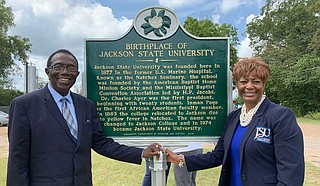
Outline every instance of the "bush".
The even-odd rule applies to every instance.
[[[310,112],[310,113],[304,116],[304,118],[315,120],[320,120],[320,112]]]
[[[14,98],[23,94],[24,93],[18,90],[8,89],[6,89],[0,88],[0,106],[6,106],[10,105],[11,102]]]
[[[320,104],[320,88],[319,84],[320,72],[320,57],[308,54],[297,59],[296,63],[290,66],[275,64],[270,64],[271,70],[271,75],[266,87],[267,96],[272,100],[277,103],[288,107],[292,109],[297,116],[304,116],[310,113],[315,112],[319,112]]]

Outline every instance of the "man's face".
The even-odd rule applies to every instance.
[[[51,61],[51,65],[50,67],[45,69],[45,71],[50,81],[51,85],[57,92],[63,96],[67,95],[70,89],[74,84],[78,75],[79,75],[78,69],[78,65],[75,59],[71,55],[64,53],[57,53],[52,57]]]

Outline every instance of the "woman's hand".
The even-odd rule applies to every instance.
[[[175,164],[179,164],[180,160],[180,159],[179,155],[176,154],[172,152],[166,148],[163,150],[166,152],[167,156],[167,161]]]

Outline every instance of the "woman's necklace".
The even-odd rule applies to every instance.
[[[246,113],[246,105],[244,104],[241,110],[240,119],[240,124],[242,127],[246,127],[251,121],[255,113],[256,113],[264,99],[265,99],[265,95],[263,95],[261,99],[255,107],[250,110]]]

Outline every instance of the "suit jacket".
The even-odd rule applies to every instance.
[[[244,135],[240,145],[240,171],[242,186],[261,186],[282,185],[299,186],[303,185],[304,175],[304,150],[302,133],[291,110],[285,107],[275,104],[266,98],[260,106],[249,125]],[[239,119],[241,108],[228,115],[224,131],[213,151],[206,154],[202,154],[195,156],[185,156],[186,164],[188,171],[200,170],[215,167],[222,164],[219,185],[224,186],[229,185],[231,170],[229,151],[234,132],[239,123]]]
[[[102,130],[96,108],[91,100],[74,93],[71,93],[75,108],[78,125],[78,141],[75,143],[66,122],[61,113],[47,87],[22,96],[17,98],[12,101],[9,113],[10,117],[8,129],[9,145],[9,151],[7,175],[7,185],[11,186],[15,185],[20,186],[26,185],[37,186],[82,186],[87,186],[92,185],[91,160],[91,149],[102,155],[118,160],[132,163],[141,164],[141,159],[142,149],[118,144],[110,138],[106,138]]]

